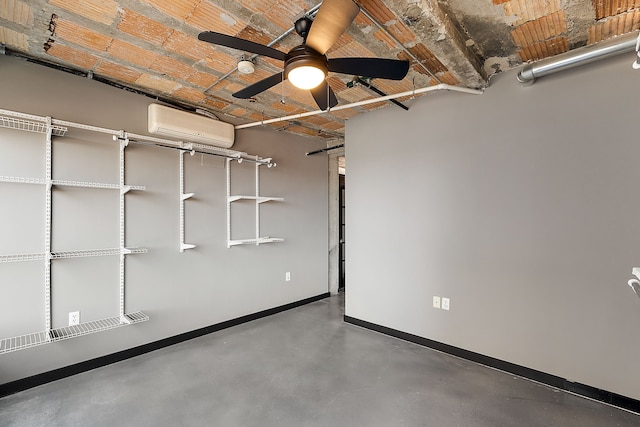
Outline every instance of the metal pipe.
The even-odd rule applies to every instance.
[[[191,149],[177,146],[164,145],[149,141],[145,139],[129,139],[129,142],[147,146],[175,150],[186,153],[200,154],[221,157],[230,160],[238,160],[251,162],[269,166],[270,165],[275,166],[275,161],[274,163],[270,157],[265,159],[258,157],[249,155],[245,153],[241,153],[244,155],[232,156],[227,154],[208,151],[204,151],[201,149],[195,148]]]
[[[453,86],[446,84],[440,84],[432,86],[425,87],[404,92],[385,96],[356,102],[344,105],[340,105],[326,110],[318,110],[277,118],[264,120],[235,126],[235,130],[243,129],[273,123],[311,116],[333,111],[337,111],[388,100],[407,96],[411,96],[432,91],[443,90],[447,90],[472,94],[482,94],[483,91],[469,88]]]
[[[357,76],[356,81],[356,82],[368,88],[380,96],[385,96],[388,95],[376,87]],[[395,99],[391,99],[390,102],[394,104],[407,111],[409,108]]]
[[[330,151],[336,149],[343,148],[344,146],[344,144],[339,144],[334,146],[316,150],[315,151],[307,152],[306,154],[307,156],[325,152]]]
[[[529,85],[533,84],[536,78],[582,65],[623,53],[629,52],[634,50],[638,36],[638,31],[616,37],[587,46],[575,49],[568,52],[544,59],[530,64],[526,64],[517,75],[517,81],[524,85]]]
[[[409,56],[422,68],[439,84],[442,84],[442,81],[429,69],[410,51],[389,31],[372,16],[363,6],[359,5],[361,12],[370,20],[381,30],[388,36]]]

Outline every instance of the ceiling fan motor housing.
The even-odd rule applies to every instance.
[[[327,67],[327,56],[319,53],[313,49],[303,44],[291,49],[286,55],[284,69],[285,78],[288,78],[290,71],[301,66],[310,66],[318,69],[322,71],[326,77],[328,72]]]
[[[294,28],[297,34],[305,40],[306,40],[309,31],[313,22],[311,19],[305,16],[297,20],[294,24]]]

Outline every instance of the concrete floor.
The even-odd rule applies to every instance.
[[[0,426],[297,426],[563,426],[640,426],[640,416],[572,395],[399,340],[343,323],[343,296],[335,296],[303,307],[206,336],[0,399]]]

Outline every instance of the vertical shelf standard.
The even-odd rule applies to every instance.
[[[129,143],[129,141],[124,131],[120,131],[119,144],[119,259],[120,280],[119,285],[119,320],[122,325],[131,324],[135,320],[147,316],[142,314],[142,316],[137,315],[133,316],[125,314],[125,273],[126,255],[137,253],[145,253],[148,251],[143,248],[127,248],[125,240],[125,195],[132,190],[144,189],[144,187],[125,185],[125,150]]]
[[[44,288],[45,310],[45,334],[47,341],[51,338],[51,244],[52,212],[52,126],[51,117],[46,117],[46,124],[45,159],[45,219],[44,242],[45,263],[44,268]]]
[[[180,247],[179,249],[182,254],[186,250],[191,249],[197,246],[193,244],[189,244],[185,243],[185,220],[184,215],[185,205],[184,201],[194,196],[194,193],[184,193],[184,159],[185,151],[180,151],[179,177],[180,181],[179,185],[180,187],[180,205],[179,209],[180,219]],[[191,151],[191,155],[193,155],[194,151]]]

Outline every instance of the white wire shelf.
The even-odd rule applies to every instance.
[[[273,201],[282,201],[285,199],[283,198],[277,197],[255,196],[233,195],[235,196],[229,196],[228,199],[229,202],[233,202],[241,200],[251,200],[256,201],[256,199],[258,203],[263,203]]]
[[[257,245],[269,243],[275,243],[282,242],[285,240],[282,238],[262,237],[258,239],[247,239],[231,240],[228,242],[228,246],[249,245]]]
[[[32,184],[45,184],[46,182],[44,179],[36,178],[17,177],[7,176],[0,176],[0,182],[9,183]]]
[[[41,260],[45,260],[45,255],[44,251],[39,253],[28,253],[18,254],[0,255],[0,263],[8,263],[30,261]]]
[[[124,191],[135,190],[144,190],[147,188],[144,186],[138,186],[126,185],[122,187],[118,184],[101,183],[91,182],[76,181],[58,180],[52,180],[52,185],[63,186],[76,187],[91,188],[114,189],[121,189],[121,187]]]
[[[140,186],[126,185],[122,187],[118,184],[101,183],[81,181],[59,180],[52,180],[50,184],[57,186],[81,187],[86,188],[115,189],[121,189],[125,192],[132,190],[138,190],[142,191],[146,190],[146,186]],[[46,184],[46,180],[41,178],[16,177],[10,176],[0,176],[0,182],[8,183],[31,184]]]
[[[52,251],[50,255],[50,259],[61,259],[78,258],[104,256],[111,256],[123,254],[133,254],[146,253],[149,251],[145,248],[136,247],[132,248],[112,248],[96,249],[65,251]],[[4,255],[0,255],[0,263],[6,263],[43,260],[47,258],[47,254],[44,252],[40,252],[36,253],[12,254]]]
[[[117,248],[95,249],[84,250],[64,251],[51,252],[51,259],[58,259],[81,258],[86,257],[107,256],[111,256],[123,254],[147,253],[147,249],[138,247],[134,248]]]
[[[148,316],[142,312],[133,312],[135,313],[125,314],[122,318],[118,316],[88,322],[77,325],[59,328],[48,331],[43,331],[0,340],[0,354],[2,354],[37,346],[53,342],[60,341],[81,336],[129,325],[150,320]]]
[[[12,117],[0,116],[0,127],[8,128],[39,133],[47,133],[47,126],[45,122],[39,122],[28,120]],[[65,127],[56,125],[52,125],[52,135],[57,136],[64,136],[68,129]]]

